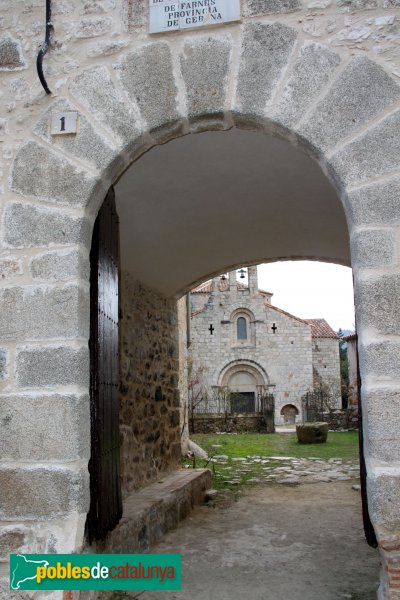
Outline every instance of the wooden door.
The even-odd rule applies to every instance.
[[[89,464],[91,501],[87,522],[88,540],[103,539],[108,532],[115,527],[122,515],[122,506],[120,474],[119,409],[119,338],[118,333],[119,293],[119,224],[116,210],[114,190],[111,188],[98,214],[94,228],[90,258],[91,272],[90,281],[91,291],[90,356],[91,364],[90,387],[91,421],[91,456]]]

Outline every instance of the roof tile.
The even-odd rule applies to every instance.
[[[329,338],[338,339],[339,336],[335,332],[326,321],[325,319],[304,319],[305,322],[311,325],[312,335],[313,338]]]

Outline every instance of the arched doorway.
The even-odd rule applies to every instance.
[[[243,360],[238,360],[224,366],[219,375],[218,380],[218,386],[228,390],[231,396],[232,412],[260,412],[260,399],[262,394],[268,387],[269,380],[266,372],[258,365],[249,361]]]
[[[231,410],[235,412],[255,412],[256,408],[256,396],[257,386],[255,377],[251,374],[244,370],[242,371],[237,371],[230,376],[227,383],[228,388],[231,390]]]
[[[94,220],[107,190],[138,157],[152,147],[191,132],[239,129],[239,137],[262,132],[268,149],[249,153],[253,160],[267,156],[273,160],[261,169],[263,181],[271,181],[268,199],[247,192],[254,177],[240,177],[246,193],[235,202],[200,204],[185,193],[177,196],[159,194],[141,203],[141,195],[126,196],[127,217],[121,237],[134,242],[135,252],[125,252],[125,267],[157,295],[152,309],[140,311],[143,327],[168,305],[170,323],[175,319],[172,300],[206,277],[241,264],[291,257],[318,258],[350,264],[346,221],[351,239],[360,345],[360,359],[368,453],[369,505],[385,561],[399,547],[398,507],[386,490],[398,490],[398,433],[389,414],[382,428],[381,410],[382,398],[396,398],[398,341],[397,278],[395,252],[397,231],[398,137],[392,134],[398,124],[397,85],[385,69],[365,57],[358,57],[336,70],[342,58],[323,45],[295,43],[298,31],[288,24],[250,21],[243,26],[239,43],[220,39],[217,34],[189,39],[184,53],[180,45],[147,40],[143,47],[122,53],[115,72],[112,65],[85,69],[71,76],[67,102],[80,107],[82,124],[78,137],[54,140],[48,133],[48,111],[37,115],[36,136],[18,149],[10,174],[11,186],[3,215],[5,248],[11,252],[23,248],[51,248],[57,261],[67,248],[76,254],[67,281],[72,300],[60,302],[59,289],[37,296],[13,339],[20,345],[10,353],[16,375],[16,390],[57,388],[67,405],[72,404],[66,393],[88,393],[88,252]],[[76,534],[61,533],[61,547],[76,549],[83,537],[83,519],[88,507],[88,441],[90,428],[88,414],[83,412],[81,419],[72,419],[67,433],[56,431],[60,442],[39,454],[43,470],[34,475],[17,449],[20,472],[28,481],[46,482],[40,492],[52,499],[47,481],[56,476],[66,505],[49,507],[50,523],[57,533],[60,514],[67,515]],[[294,180],[305,185],[316,176],[325,186],[317,198],[281,195],[282,187],[272,187],[278,182],[290,189],[289,169],[298,170]],[[236,163],[225,161],[231,175],[222,178],[221,196],[234,198]],[[303,86],[305,70],[312,54],[326,57],[313,72],[312,84]],[[209,169],[197,168],[197,179],[191,174],[192,188],[201,189],[208,181]],[[381,94],[359,92],[359,81],[378,80]],[[247,141],[241,145],[232,130],[232,149],[242,148],[239,163],[248,155]],[[158,170],[150,169],[152,188],[165,187]],[[153,398],[161,404],[166,393],[156,381]],[[62,468],[54,474],[54,455],[60,460],[59,448],[64,448]],[[147,157],[162,157],[158,147],[134,165],[145,164]],[[390,575],[383,571],[383,595],[391,584]],[[83,442],[70,449],[71,432]],[[19,509],[23,515],[32,513],[29,501]],[[173,333],[167,351],[174,360]],[[246,231],[247,251],[238,242]],[[48,310],[55,292],[57,297],[54,312]],[[36,321],[36,314],[46,314],[46,323]],[[50,111],[61,110],[58,100],[51,104]],[[16,519],[13,505],[9,505],[9,519]],[[10,304],[6,298],[3,314],[9,314]],[[223,68],[215,80],[215,63]],[[268,248],[257,245],[262,235]],[[348,98],[360,98],[349,107]],[[38,417],[37,436],[43,430]],[[328,229],[315,228],[327,222]],[[271,46],[270,39],[280,40]]]
[[[284,423],[289,423],[293,424],[296,422],[296,418],[299,414],[299,411],[296,406],[295,406],[291,404],[286,404],[288,405],[283,406],[281,410],[281,414],[283,418]]]

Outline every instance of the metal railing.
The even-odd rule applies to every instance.
[[[235,414],[248,413],[263,414],[273,406],[275,397],[271,394],[256,394],[252,394],[230,392],[226,393],[222,392],[220,393],[215,393],[210,397],[204,397],[197,401],[195,405],[191,407],[194,414]]]

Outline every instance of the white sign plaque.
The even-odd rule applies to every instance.
[[[154,33],[173,31],[183,29],[201,27],[226,23],[240,20],[240,0],[170,0],[149,0],[150,7],[149,32]]]
[[[60,112],[52,115],[51,122],[51,135],[58,135],[73,134],[77,133],[78,112]]]

